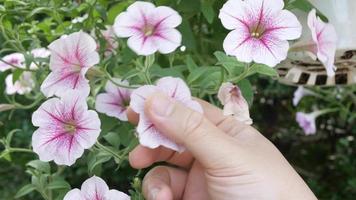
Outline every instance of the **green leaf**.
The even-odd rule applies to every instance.
[[[92,174],[96,167],[108,161],[112,158],[112,155],[107,153],[108,152],[98,152],[98,153],[94,155],[89,159],[88,160],[88,170],[89,174]]]
[[[66,189],[70,189],[71,187],[69,183],[64,180],[56,180],[52,181],[52,182],[48,184],[47,188],[51,190]]]
[[[275,69],[263,64],[253,64],[249,70],[249,72],[247,76],[250,76],[257,73],[260,74],[273,77],[277,77],[279,76],[276,70]]]
[[[199,67],[198,66],[195,62],[191,56],[192,55],[186,55],[186,59],[185,62],[189,71],[190,72],[191,72],[195,69]]]
[[[182,44],[188,49],[196,49],[196,42],[195,37],[191,28],[191,26],[187,20],[183,20],[181,25],[180,25],[178,29],[179,29],[182,34],[182,39],[183,37]]]
[[[244,70],[245,64],[238,61],[236,58],[228,56],[224,53],[220,51],[218,51],[214,53],[215,57],[219,60],[218,61],[217,65],[221,65],[222,66],[227,70],[230,75],[233,74],[240,74]]]
[[[19,81],[20,77],[24,71],[20,69],[15,69],[13,73],[13,83],[15,83],[18,79]]]
[[[31,184],[28,184],[24,186],[16,193],[15,198],[19,198],[24,196],[35,190],[36,188],[35,186]]]
[[[29,162],[26,164],[26,166],[31,167],[41,172],[43,172],[49,174],[50,172],[50,167],[49,163],[38,160],[34,160]]]
[[[111,145],[116,148],[119,148],[120,144],[120,138],[118,133],[114,132],[110,132],[104,136],[104,139]]]
[[[201,6],[201,10],[204,16],[207,20],[209,24],[212,24],[214,20],[215,16],[215,11],[214,11],[212,3],[207,1],[203,1]]]
[[[315,8],[317,12],[317,14],[323,21],[328,22],[328,18],[323,14],[307,0],[293,0],[295,1],[290,1],[288,5],[289,9],[291,9],[296,8],[305,12],[309,12],[313,9]]]
[[[242,94],[250,106],[252,106],[253,102],[254,94],[252,86],[249,80],[245,79],[243,80],[241,80],[238,84],[239,87],[242,93]]]
[[[108,20],[110,24],[113,24],[115,20],[116,16],[126,9],[130,3],[129,1],[123,1],[118,3],[112,7],[111,8],[108,12]]]

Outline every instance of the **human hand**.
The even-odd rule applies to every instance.
[[[285,159],[275,146],[262,135],[252,127],[240,123],[232,117],[223,115],[221,110],[199,99],[204,111],[204,115],[191,110],[178,102],[162,94],[158,94],[149,98],[146,103],[145,112],[158,129],[168,137],[187,148],[185,152],[181,154],[163,147],[155,149],[149,149],[140,145],[131,152],[129,158],[132,167],[139,169],[148,167],[157,162],[164,161],[174,166],[158,166],[149,171],[143,181],[143,192],[146,199],[151,200],[171,200],[175,199],[194,200],[201,200],[214,199],[219,200],[246,199],[286,199],[307,200],[317,199],[306,184]],[[130,110],[128,116],[131,123],[137,123],[138,115]]]

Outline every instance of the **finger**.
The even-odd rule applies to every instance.
[[[129,122],[136,125],[137,124],[138,124],[139,119],[139,115],[136,113],[129,107],[127,110],[127,114],[128,120]]]
[[[208,120],[200,113],[194,111],[164,94],[159,93],[149,98],[146,102],[145,110],[146,114],[157,128],[168,137],[179,143],[183,144],[194,156],[205,167],[214,168],[221,165],[220,160],[229,158],[232,155],[237,154],[233,150],[234,143],[231,140],[232,138],[225,134],[212,123]]]
[[[190,171],[187,179],[186,186],[184,193],[183,199],[191,200],[206,200],[210,199],[208,195],[206,179],[206,172],[203,168],[199,162],[194,162],[194,163]]]
[[[154,149],[150,149],[146,147],[139,145],[134,149],[134,150],[130,152],[129,156],[129,160],[130,164],[133,168],[140,169],[142,169],[148,167],[157,162],[165,161],[171,164],[184,168],[189,168],[191,165],[193,161],[192,154],[187,151],[183,153],[178,153],[175,151],[162,147],[161,147]]]
[[[143,193],[146,199],[151,200],[165,200],[182,199],[186,183],[187,176],[187,172],[183,171],[183,170],[170,167],[158,166],[149,171],[146,175],[143,181]]]

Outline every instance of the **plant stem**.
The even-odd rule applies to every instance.
[[[96,144],[97,147],[102,150],[107,152],[108,153],[109,153],[116,158],[121,160],[122,158],[122,156],[113,151],[109,148],[108,148],[100,143],[101,142],[97,141]]]

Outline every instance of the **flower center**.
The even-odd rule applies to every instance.
[[[76,130],[76,125],[73,123],[68,123],[64,125],[64,127],[65,131],[69,134],[74,135],[77,129]]]
[[[261,38],[265,30],[261,25],[256,25],[256,26],[252,28],[250,34],[251,32],[251,36],[255,38]]]
[[[146,25],[145,25],[142,30],[145,36],[152,36],[153,35],[155,31],[155,27],[152,25],[148,25],[150,24]]]

